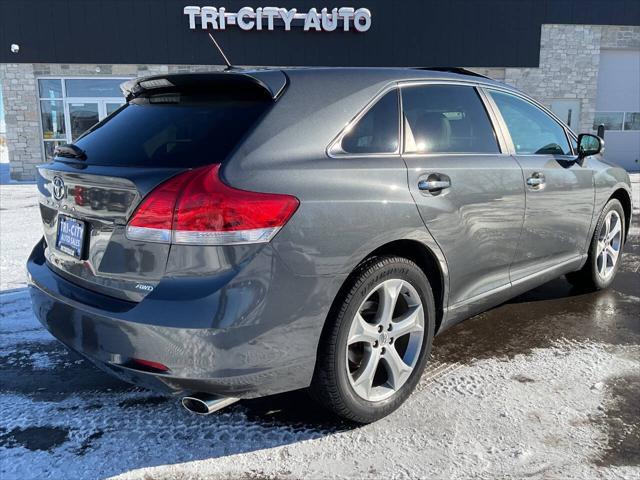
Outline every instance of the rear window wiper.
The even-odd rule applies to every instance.
[[[86,160],[87,156],[84,150],[73,144],[64,144],[56,147],[54,151],[54,156],[59,157],[69,158],[73,158],[81,160]]]

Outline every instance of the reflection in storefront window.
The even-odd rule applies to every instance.
[[[59,99],[63,97],[62,84],[61,79],[40,79],[38,82],[40,98],[49,99]]]
[[[66,135],[64,113],[64,105],[62,100],[41,100],[41,114],[43,133],[43,139],[64,139]]]
[[[98,123],[99,119],[98,103],[90,102],[85,103],[73,103],[69,104],[69,114],[72,139],[74,141],[83,133],[97,123]]]

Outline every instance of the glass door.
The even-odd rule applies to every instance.
[[[98,101],[88,101],[70,100],[67,104],[68,108],[70,132],[72,142],[76,140],[79,136],[94,125],[100,121],[100,107]]]
[[[71,137],[68,141],[73,142],[83,133],[97,123],[105,118],[119,108],[124,104],[124,100],[120,99],[104,99],[86,98],[69,98],[66,102],[68,123],[69,127],[68,135]]]

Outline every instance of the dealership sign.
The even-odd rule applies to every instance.
[[[330,32],[338,30],[364,32],[370,30],[372,18],[371,12],[365,8],[356,9],[349,7],[335,8],[331,9],[323,8],[319,11],[313,8],[305,12],[299,12],[294,8],[290,9],[275,7],[244,7],[235,12],[227,12],[225,7],[197,6],[185,6],[183,14],[188,16],[190,29],[203,29],[224,30],[229,26],[236,26],[243,30],[267,30],[271,31],[280,28],[289,31],[294,27],[300,27],[305,31]]]

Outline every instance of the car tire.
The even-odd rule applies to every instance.
[[[310,390],[312,397],[323,406],[345,419],[363,424],[375,421],[393,412],[405,401],[417,385],[431,351],[435,322],[435,306],[432,290],[425,274],[413,261],[397,256],[379,256],[365,261],[353,274],[334,303],[321,337],[316,366]],[[397,300],[392,308],[394,292]]]
[[[611,199],[605,206],[599,218],[590,243],[587,261],[581,270],[567,274],[566,278],[573,285],[584,290],[601,290],[609,287],[613,281],[619,268],[624,245],[626,228],[624,210],[620,202],[616,199]]]

